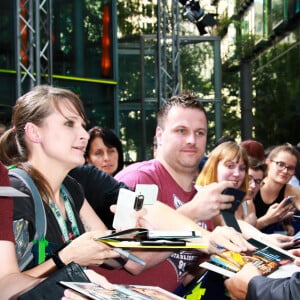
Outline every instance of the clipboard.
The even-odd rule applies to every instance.
[[[150,231],[144,228],[133,228],[122,231],[116,232],[109,235],[102,237],[94,239],[99,242],[105,243],[113,247],[122,248],[128,248],[151,249],[200,249],[207,248],[209,244],[194,242],[186,239],[201,238],[201,237],[197,232],[193,231],[164,231],[166,230],[158,231]]]

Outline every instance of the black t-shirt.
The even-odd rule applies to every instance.
[[[17,178],[10,174],[10,181],[12,186],[21,191],[31,196],[29,197],[14,197],[14,220],[18,220],[23,219],[28,221],[28,225],[29,241],[32,241],[36,232],[35,227],[35,212],[33,199],[29,191],[25,185],[21,180]],[[56,219],[49,206],[45,202],[44,205],[47,220],[47,224],[46,239],[49,243],[49,246],[47,252],[50,255],[55,251],[64,247],[65,245],[62,237],[62,233],[58,223]],[[68,191],[72,198],[70,202],[72,206],[73,210],[77,223],[80,234],[85,233],[84,227],[79,216],[79,212],[83,204],[84,199],[84,195],[82,188],[78,182],[68,175],[64,180],[63,184]],[[36,264],[32,262],[28,265],[27,269],[32,267]],[[70,222],[67,222],[68,225],[70,226]]]
[[[112,229],[112,225],[114,214],[110,210],[110,205],[116,204],[120,187],[121,188],[128,188],[125,184],[116,180],[112,177],[106,173],[100,170],[93,165],[85,164],[74,169],[69,172],[69,175],[76,179],[82,186],[85,194],[85,197],[96,213],[103,222],[108,228]]]
[[[284,195],[286,187],[286,185],[284,185],[281,189],[278,195],[274,200],[272,203],[268,204],[265,203],[262,198],[261,193],[259,190],[258,192],[253,200],[253,202],[255,206],[256,214],[257,218],[259,218],[265,215],[267,212],[270,206],[274,204],[275,203],[279,203],[284,199]]]

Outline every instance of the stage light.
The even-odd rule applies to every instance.
[[[211,27],[215,25],[216,24],[215,15],[213,14],[205,13],[205,12],[200,6],[199,1],[189,0],[179,0],[179,1],[184,7],[183,16],[196,25],[201,36],[207,33],[205,27]]]
[[[206,29],[204,28],[209,27],[211,27],[215,25],[216,25],[216,21],[213,14],[206,14],[200,21],[196,22],[196,25],[199,31],[200,35],[203,35],[207,33]]]
[[[183,15],[184,17],[188,18],[191,22],[195,23],[204,15],[204,11],[205,10],[201,9],[199,2],[195,2],[194,0],[188,0],[190,1],[186,1],[185,8]]]

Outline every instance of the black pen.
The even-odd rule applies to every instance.
[[[143,245],[146,246],[184,246],[186,245],[186,241],[180,240],[145,240],[140,242],[143,247]]]

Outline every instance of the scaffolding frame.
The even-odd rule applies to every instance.
[[[221,72],[220,37],[206,36],[201,36],[197,37],[191,36],[180,37],[180,25],[179,0],[158,0],[157,7],[157,89],[158,107],[162,106],[167,99],[172,95],[175,95],[179,93],[181,89],[180,80],[180,47],[181,43],[206,42],[213,42],[214,58],[214,80],[215,94],[214,99],[201,99],[202,102],[212,102],[215,107],[215,130],[216,140],[220,137],[222,132],[221,93]]]
[[[157,7],[157,68],[158,80],[157,84],[158,90],[158,102],[160,107],[171,95],[178,94],[180,91],[180,53],[179,44],[180,46],[179,37],[180,30],[179,13],[179,0],[171,0],[171,7],[168,0],[158,0]]]
[[[15,0],[16,27],[15,30],[16,33],[15,38],[15,49],[16,67],[17,79],[16,83],[17,97],[19,97],[25,92],[34,86],[44,83],[52,85],[53,61],[52,28],[52,0]]]

